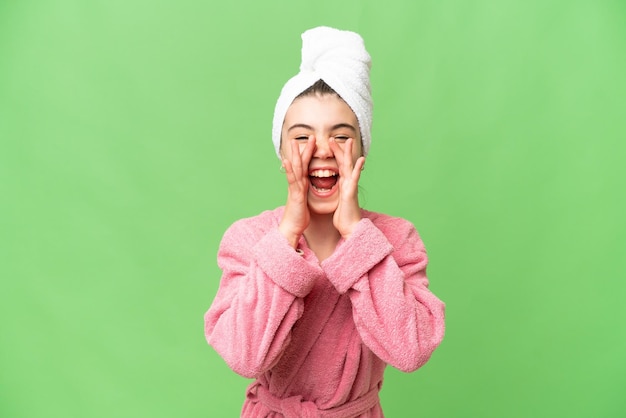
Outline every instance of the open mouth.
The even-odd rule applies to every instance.
[[[312,170],[309,174],[310,183],[315,190],[319,192],[325,192],[329,191],[336,185],[338,178],[338,173],[332,170],[326,169],[318,169],[316,170]]]

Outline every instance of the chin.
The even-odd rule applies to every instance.
[[[312,214],[321,215],[333,215],[336,210],[338,206],[338,202],[334,201],[335,202],[313,202],[309,201],[309,210]]]

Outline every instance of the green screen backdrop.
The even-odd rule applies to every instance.
[[[221,274],[214,259],[222,233],[233,221],[284,204],[285,182],[271,144],[272,109],[283,83],[298,71],[302,31],[325,24],[361,33],[373,58],[372,77],[375,112],[372,149],[362,180],[361,203],[368,209],[404,217],[414,222],[429,249],[431,289],[447,303],[447,338],[425,367],[408,375],[389,368],[380,398],[390,418],[435,417],[626,417],[626,304],[624,164],[626,145],[626,3],[620,0],[294,1],[1,0],[0,5],[0,416],[8,418],[63,417],[100,418],[237,417],[248,381],[234,374],[204,341],[203,316],[215,294]]]

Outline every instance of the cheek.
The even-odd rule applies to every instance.
[[[354,165],[359,157],[363,156],[362,145],[361,147],[360,139],[359,142],[354,141],[352,148],[352,153],[351,157],[353,165]],[[342,152],[346,151],[344,143],[340,143],[338,144]]]
[[[281,141],[281,145],[280,149],[282,157],[284,158],[291,159],[292,155],[292,141],[288,140],[286,141]],[[307,141],[297,141],[298,148],[300,155],[302,154],[306,146]]]
[[[363,156],[363,150],[361,145],[360,142],[354,146],[352,152],[352,156],[353,162],[357,162],[356,161],[359,157]]]

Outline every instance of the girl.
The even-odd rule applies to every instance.
[[[364,210],[358,203],[358,181],[369,149],[372,105],[369,82],[370,58],[358,34],[320,26],[304,33],[300,73],[286,83],[276,104],[273,129],[273,141],[286,175],[288,190],[286,205],[234,223],[224,234],[218,254],[218,264],[224,273],[215,300],[205,316],[206,339],[236,373],[254,380],[248,389],[241,416],[246,418],[271,417],[297,418],[308,417],[383,417],[378,395],[387,363],[405,372],[414,371],[425,363],[442,340],[444,332],[444,304],[428,290],[426,272],[427,258],[423,244],[412,224],[405,220]]]

